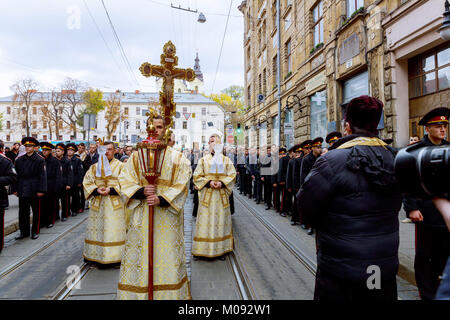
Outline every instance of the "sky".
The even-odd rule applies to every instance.
[[[66,77],[75,78],[103,91],[157,91],[155,81],[140,74],[139,67],[144,62],[160,65],[160,57],[164,43],[170,40],[175,44],[179,63],[177,67],[185,68],[194,66],[194,61],[197,51],[204,78],[204,90],[206,94],[217,93],[231,85],[244,85],[243,22],[242,14],[237,8],[242,0],[103,0],[126,56],[125,60],[121,54],[101,0],[0,0],[0,96],[7,96],[12,94],[10,87],[18,79],[31,77],[39,83],[39,89],[43,91],[58,87]],[[231,10],[218,70],[216,71],[230,4]],[[194,10],[198,10],[198,14],[171,8],[171,4]],[[203,12],[207,20],[204,24],[197,22],[199,12]]]

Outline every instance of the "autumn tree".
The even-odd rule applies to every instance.
[[[84,114],[93,114],[97,115],[101,111],[105,109],[106,103],[103,99],[103,92],[98,89],[95,90],[91,88],[83,92],[83,102],[85,107],[80,113],[78,117],[77,124],[82,128],[84,124]],[[83,135],[83,139],[85,139],[86,131],[82,130]]]
[[[35,95],[37,94],[39,85],[34,79],[30,78],[25,78],[16,81],[10,88],[14,92],[13,99],[13,104],[17,118],[23,123],[26,130],[26,135],[30,137],[31,117],[30,111],[33,105]]]
[[[123,114],[121,107],[121,96],[120,92],[115,92],[117,93],[112,93],[107,97],[106,102],[106,106],[105,115],[107,135],[107,140],[111,140],[112,136],[120,123],[121,119],[123,120],[127,118],[127,115]]]

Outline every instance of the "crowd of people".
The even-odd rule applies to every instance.
[[[4,213],[9,207],[8,195],[13,194],[19,198],[19,226],[20,234],[15,238],[19,240],[29,237],[34,240],[38,238],[42,227],[51,228],[58,221],[66,221],[69,217],[78,215],[88,208],[82,184],[85,174],[93,164],[98,161],[99,155],[97,151],[98,143],[91,143],[87,151],[85,143],[59,143],[55,145],[46,141],[40,142],[32,137],[24,137],[21,142],[15,142],[11,148],[7,147],[0,140],[0,185],[4,187],[0,189],[1,225],[0,232],[0,254],[4,245]],[[125,163],[134,149],[131,145],[121,148],[114,146],[114,158]],[[30,208],[33,213],[30,231]]]

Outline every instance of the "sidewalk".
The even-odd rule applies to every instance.
[[[19,230],[18,214],[19,210],[18,199],[19,198],[14,195],[9,195],[9,206],[7,210],[5,210],[4,225],[4,235],[6,238],[6,236]],[[31,218],[30,221],[32,221]]]

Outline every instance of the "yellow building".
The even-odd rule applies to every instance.
[[[320,136],[325,137],[328,132],[342,129],[342,121],[346,105],[354,97],[365,94],[377,97],[386,105],[379,126],[381,138],[394,138],[394,147],[407,145],[410,136],[417,133],[422,137],[423,129],[417,126],[418,119],[431,109],[440,106],[449,106],[450,96],[450,44],[441,39],[438,30],[442,24],[443,0],[280,0],[281,78],[281,144],[289,147],[306,139]],[[278,104],[277,77],[277,58],[278,54],[276,0],[246,0],[238,7],[244,15],[245,23],[244,37],[245,57],[245,104],[249,110],[244,117],[246,140],[248,146],[276,143]]]

